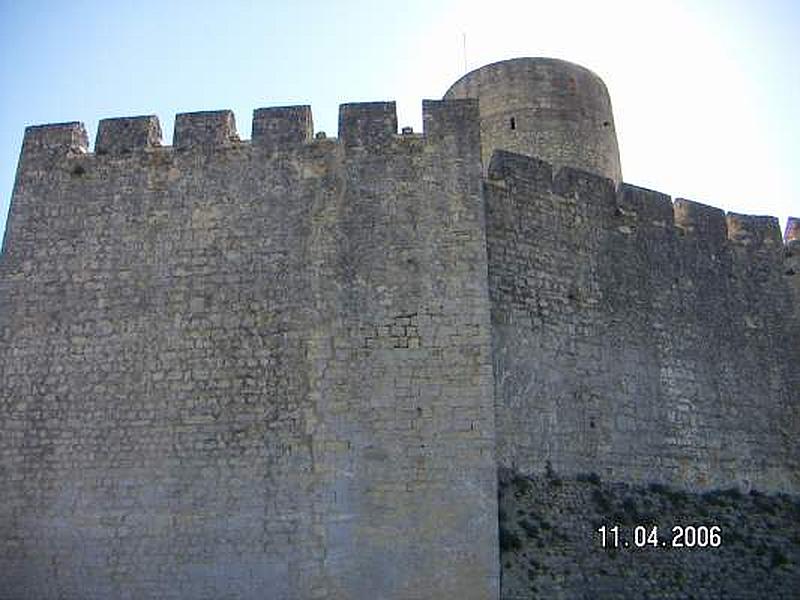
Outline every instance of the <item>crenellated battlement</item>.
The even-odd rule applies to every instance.
[[[177,581],[187,574],[186,595],[251,597],[312,598],[334,582],[337,598],[492,598],[497,596],[496,466],[494,461],[493,408],[477,100],[424,101],[422,133],[399,132],[393,102],[345,104],[340,109],[338,138],[316,139],[310,106],[261,107],[254,112],[251,140],[241,140],[231,110],[177,114],[171,147],[162,145],[159,119],[153,115],[101,120],[91,154],[84,125],[77,123],[27,128],[0,269],[0,431],[20,399],[70,433],[54,441],[53,470],[42,474],[37,461],[12,461],[29,475],[84,498],[59,525],[7,485],[0,503],[40,524],[45,536],[58,535],[113,505],[130,507],[131,520],[166,514],[170,523],[141,546],[137,529],[120,551],[119,564],[152,558],[136,597],[160,597],[159,579]],[[205,579],[208,567],[180,559],[190,544],[233,566],[230,573]],[[40,567],[0,551],[0,573],[36,573]],[[243,527],[232,536],[248,539],[230,551],[219,549],[218,537],[234,521]],[[30,546],[48,562],[66,546],[36,541]],[[0,435],[0,455],[28,454],[28,448]],[[76,480],[73,470],[100,474],[113,490]],[[222,501],[231,522],[222,526],[212,508]],[[112,529],[98,526],[103,561]],[[66,438],[88,440],[87,450],[59,446]],[[26,382],[45,378],[57,371],[38,395]],[[62,558],[83,566],[86,546]],[[241,560],[253,565],[249,580],[236,566]],[[196,506],[209,514],[198,524]],[[109,441],[109,426],[120,435]]]
[[[173,145],[177,150],[198,149],[212,149],[230,146],[240,141],[236,128],[235,119],[232,111],[228,110],[208,111],[176,114],[173,141]]]
[[[102,119],[99,123],[93,154],[118,158],[142,151],[194,151],[211,152],[233,147],[251,145],[277,152],[294,149],[305,144],[338,144],[348,151],[389,149],[394,143],[408,143],[420,139],[438,142],[452,138],[455,147],[479,148],[480,138],[477,122],[477,100],[425,100],[422,104],[424,129],[422,134],[399,133],[395,102],[369,102],[341,104],[339,111],[339,138],[315,139],[311,107],[306,105],[259,108],[254,111],[250,141],[239,138],[234,113],[230,110],[206,111],[176,114],[172,146],[162,146],[162,131],[158,117],[153,115]],[[26,128],[23,146],[24,157],[31,158],[36,154],[59,155],[90,154],[85,125],[78,122],[33,126]]]
[[[775,217],[767,216],[745,215],[729,212],[726,216],[727,240],[744,246],[759,247],[780,247],[782,243],[779,220]]]
[[[670,230],[675,228],[676,211],[669,195],[645,188],[626,183],[622,183],[619,187],[616,199],[616,207],[615,216],[622,217],[635,223],[640,223],[650,227],[654,226],[661,229]]]
[[[784,240],[787,242],[796,241],[800,241],[800,218],[788,217],[787,223],[784,234]]]
[[[558,472],[577,473],[603,469],[602,477],[663,482],[702,489],[712,486],[753,486],[765,489],[798,489],[796,444],[789,432],[797,425],[796,405],[787,400],[796,386],[797,335],[800,324],[800,258],[797,219],[790,219],[783,245],[776,218],[729,213],[707,205],[621,182],[569,167],[556,168],[541,159],[498,150],[491,157],[484,189],[494,347],[499,464],[520,471],[542,471],[548,463]]]
[[[288,106],[256,109],[253,114],[252,135],[252,143],[276,149],[285,146],[308,143],[312,141],[314,134],[311,106]]]
[[[294,152],[304,147],[318,147],[323,152],[342,152],[359,160],[386,155],[402,148],[422,144],[453,155],[481,152],[478,99],[467,98],[454,100],[426,100],[422,102],[423,132],[419,134],[399,134],[395,102],[370,102],[341,104],[339,112],[339,138],[315,139],[311,106],[306,105],[259,108],[254,111],[250,141],[239,138],[233,112],[228,110],[181,113],[174,120],[173,146],[162,146],[160,119],[153,115],[103,119],[99,123],[93,152],[89,152],[86,129],[82,123],[74,122],[28,127],[25,132],[20,167],[21,176],[28,170],[35,176],[60,156],[81,163],[66,170],[77,176],[96,161],[100,166],[106,158],[115,161],[141,153],[214,153],[236,148],[273,153]],[[744,260],[754,251],[769,253],[781,247],[782,238],[777,218],[726,213],[721,209],[678,197],[673,201],[668,195],[622,182],[618,185],[610,178],[567,166],[557,168],[541,159],[503,150],[495,150],[486,171],[487,184],[515,190],[522,188],[535,193],[547,193],[577,202],[591,202],[608,220],[592,217],[593,223],[623,236],[653,236],[663,241],[664,234],[681,241],[681,248],[701,249],[708,256],[717,256],[724,247],[740,249],[737,260]],[[800,239],[800,226],[797,219],[790,219],[785,232],[785,243]],[[780,261],[777,251],[774,260]]]
[[[108,154],[117,156],[131,153],[138,150],[157,147],[161,146],[162,133],[158,118],[153,115],[133,117],[106,119],[100,121],[95,142],[95,153],[99,155]]]
[[[392,141],[397,133],[397,126],[396,104],[392,102],[368,102],[360,103],[341,104],[339,111],[339,137],[346,148],[357,147],[367,149],[378,148],[387,144]]]
[[[27,127],[25,131],[21,153],[21,159],[35,155],[43,155],[54,154],[58,155],[73,154],[82,154],[87,152],[89,146],[88,135],[83,123],[75,122],[58,123],[32,126]]]
[[[518,182],[523,182],[538,191],[549,192],[553,190],[553,166],[543,160],[525,155],[497,149],[493,154],[490,161],[487,174],[489,180],[495,182],[502,181],[512,185]]]
[[[546,192],[577,200],[583,199],[601,205],[611,206],[620,220],[622,232],[633,232],[631,225],[649,227],[653,225],[675,231],[674,234],[715,248],[727,243],[750,247],[780,246],[782,239],[778,219],[774,217],[726,213],[721,209],[679,197],[672,202],[669,195],[622,182],[617,188],[611,179],[570,167],[562,167],[556,171],[554,166],[540,159],[498,149],[492,156],[487,175],[490,184],[500,185],[513,189],[522,186],[531,191]],[[800,221],[791,217],[786,229],[785,240],[800,238]]]
[[[684,236],[698,240],[702,240],[714,247],[720,246],[727,238],[727,225],[724,212],[720,209],[682,198],[677,198],[673,204],[675,225]]]

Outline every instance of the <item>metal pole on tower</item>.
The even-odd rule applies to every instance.
[[[464,32],[462,33],[463,49],[464,71],[465,75],[467,72],[467,63],[466,42],[466,33]]]

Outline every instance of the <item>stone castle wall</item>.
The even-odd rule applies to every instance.
[[[800,451],[796,442],[800,426],[799,333],[797,283],[800,274],[789,267],[790,253],[782,241],[776,218],[725,214],[719,209],[668,196],[624,183],[617,192],[611,180],[567,167],[555,172],[550,164],[518,154],[496,152],[485,185],[499,464],[525,473],[543,472],[548,462],[559,474],[596,473],[609,480],[665,482],[694,489],[728,486],[800,492]]]
[[[159,147],[160,129],[154,116],[101,121],[93,154],[80,123],[27,129],[0,270],[0,449],[3,485],[0,494],[0,598],[491,598],[498,594],[496,483],[488,298],[476,101],[425,102],[423,135],[397,136],[393,102],[342,105],[339,140],[313,140],[309,107],[263,109],[255,114],[252,142],[240,142],[229,111],[178,115],[173,147]]]
[[[496,598],[499,592],[497,470],[599,475],[606,481],[659,482],[696,490],[731,486],[800,493],[800,255],[798,221],[791,221],[784,245],[775,218],[736,215],[620,182],[619,159],[607,91],[596,75],[564,61],[522,59],[482,68],[455,84],[444,101],[423,101],[424,134],[398,134],[394,102],[342,104],[338,139],[315,139],[309,106],[257,109],[251,141],[240,141],[231,111],[178,114],[172,147],[161,147],[159,120],[150,116],[100,121],[93,154],[80,123],[32,127],[26,130],[0,269],[0,598],[204,598],[359,599]]]

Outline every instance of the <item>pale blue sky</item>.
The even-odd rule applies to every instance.
[[[398,100],[400,124],[420,128],[422,98],[438,98],[464,71],[463,33],[468,69],[513,56],[553,56],[585,65],[606,81],[613,101],[625,181],[738,212],[779,216],[782,227],[790,213],[800,217],[800,118],[800,1],[576,1],[466,2],[423,0],[384,2],[180,2],[140,0],[134,3],[85,1],[49,2],[0,0],[0,232],[4,228],[23,131],[26,125],[75,120],[84,121],[93,140],[99,118],[157,113],[164,131],[164,143],[170,143],[175,112],[229,108],[235,111],[240,136],[248,139],[253,108],[290,104],[311,104],[316,128],[335,136],[338,104],[351,101]]]

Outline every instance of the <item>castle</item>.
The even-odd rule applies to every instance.
[[[497,467],[524,473],[595,473],[610,481],[659,482],[697,491],[725,486],[800,492],[800,220],[790,219],[783,241],[775,218],[734,214],[623,183],[609,96],[601,79],[582,67],[554,59],[520,58],[484,66],[456,81],[441,101],[423,101],[424,133],[398,132],[394,102],[342,104],[337,140],[314,135],[309,106],[256,109],[250,141],[239,140],[231,111],[178,114],[171,148],[160,145],[160,124],[154,116],[101,120],[92,154],[80,122],[29,127],[25,133],[0,267],[0,598],[487,599],[499,596]]]

